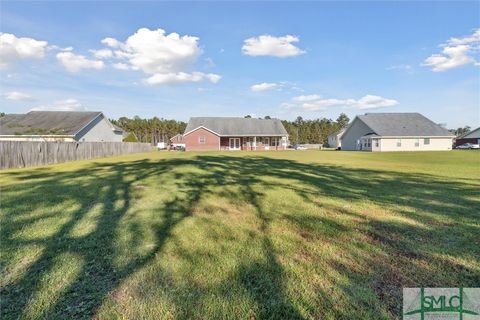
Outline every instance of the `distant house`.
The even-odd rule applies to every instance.
[[[479,144],[480,144],[480,127],[477,128],[457,138],[455,144],[458,146],[466,143]]]
[[[454,136],[449,131],[433,122],[419,113],[367,113],[364,115],[359,115],[353,120],[344,133],[341,140],[343,150],[382,151],[428,151],[451,150]]]
[[[344,128],[328,136],[328,143],[329,147],[333,148],[337,148],[341,147],[341,139],[346,129]]]
[[[260,119],[246,118],[224,117],[195,117],[190,119],[183,135],[183,143],[185,143],[186,150],[282,150],[287,148],[288,134],[280,120],[276,119]]]
[[[8,114],[0,118],[0,141],[77,141],[81,142],[85,141],[94,142],[121,142],[123,138],[124,132],[121,128],[115,126],[106,118],[102,112],[39,111],[32,111],[25,114]]]
[[[129,136],[129,132],[128,132],[124,130],[120,127],[116,125],[111,123],[113,127],[114,131],[115,132],[120,133],[121,131],[122,135],[122,139],[124,139]],[[135,137],[136,138],[135,134],[133,133],[132,133]]]

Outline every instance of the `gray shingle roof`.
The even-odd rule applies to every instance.
[[[103,113],[99,112],[81,112],[59,111],[32,111],[26,114],[8,114],[0,118],[0,135],[74,135],[83,128],[90,122]]]
[[[440,126],[422,115],[418,113],[366,113],[368,114],[356,116],[369,127],[371,128],[374,133],[380,136],[454,136],[448,130]]]
[[[187,133],[201,126],[202,126],[215,132],[222,136],[251,136],[255,135],[262,136],[284,136],[288,134],[280,120],[276,119],[258,119],[250,118],[228,117],[191,117],[184,132]]]

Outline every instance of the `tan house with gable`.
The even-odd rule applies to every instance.
[[[359,115],[353,120],[344,133],[341,140],[342,146],[342,150],[359,151],[432,151],[451,150],[454,136],[446,129],[440,126],[422,115],[418,113],[367,113],[364,115]]]

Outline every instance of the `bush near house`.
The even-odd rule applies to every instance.
[[[323,151],[284,152],[190,153],[150,153],[1,172],[2,200],[0,217],[1,277],[1,319],[31,318],[166,319],[396,319],[401,318],[402,287],[471,287],[480,284],[480,249],[479,236],[480,191],[479,152],[386,153],[382,154]]]
[[[135,134],[130,132],[123,140],[123,142],[139,142]]]

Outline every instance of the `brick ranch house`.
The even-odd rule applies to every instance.
[[[222,150],[283,150],[287,148],[288,140],[288,134],[280,120],[276,119],[259,119],[247,118],[225,117],[192,117],[189,121],[182,138],[184,144],[187,151]]]

